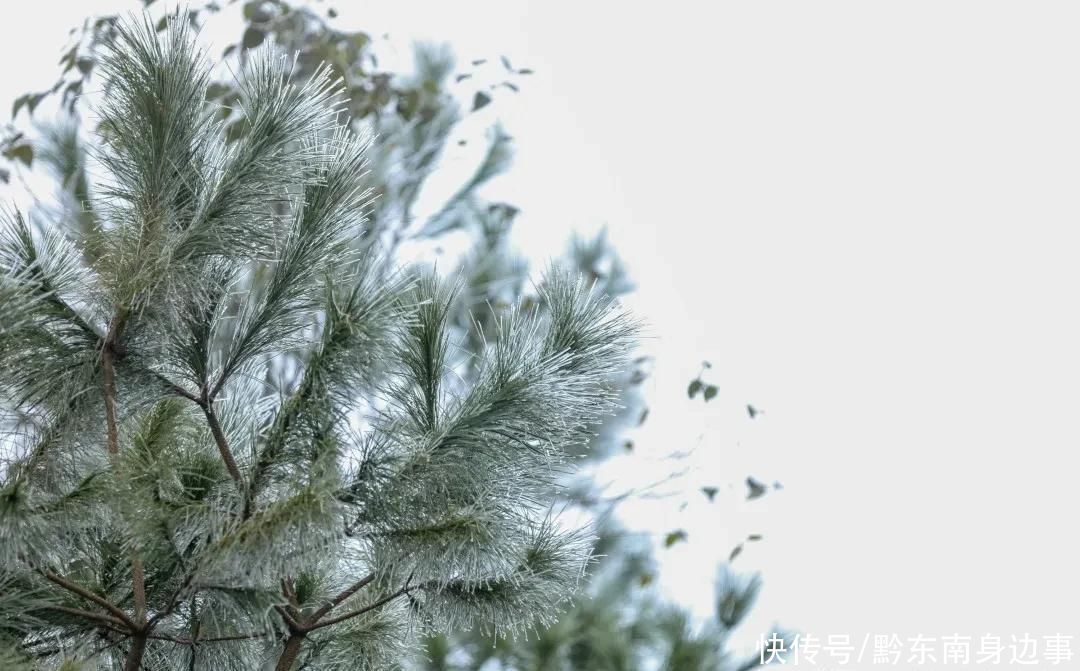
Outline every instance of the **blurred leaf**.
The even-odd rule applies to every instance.
[[[229,45],[223,50],[222,57],[226,58],[236,50],[237,46],[236,44]]]
[[[27,166],[31,166],[34,156],[34,151],[32,146],[28,144],[21,144],[9,148],[3,151],[3,156],[10,160],[18,160],[22,162]]]
[[[74,46],[63,54],[58,63],[65,66],[62,71],[66,73],[75,66],[76,50],[78,46]]]
[[[533,69],[527,68],[524,68],[517,70],[517,74],[522,75],[530,75],[534,73]]]
[[[754,542],[762,540],[763,536],[759,534],[750,534],[747,538],[748,541]]]
[[[474,97],[473,104],[473,111],[481,109],[491,102],[491,97],[483,92],[477,91]]]
[[[669,548],[676,544],[676,543],[686,541],[688,537],[686,530],[679,529],[668,533],[665,537],[664,542],[665,548]]]
[[[704,393],[704,400],[707,402],[716,396],[718,392],[718,388],[714,385],[709,385],[705,386]]]
[[[515,92],[519,92],[519,87],[512,83],[507,81],[503,81],[500,85],[505,87]]]
[[[695,398],[697,394],[702,390],[703,384],[700,379],[695,379],[689,384],[688,391],[688,395],[690,399]]]
[[[738,544],[731,552],[729,557],[729,561],[733,561],[741,553],[743,549],[743,544]]]
[[[18,97],[14,102],[12,110],[12,118],[16,117],[20,109],[25,106],[29,114],[32,116],[34,111],[37,106],[45,96],[45,94],[37,93],[28,93]]]
[[[266,35],[264,31],[254,27],[248,27],[243,34],[242,45],[244,49],[252,49],[260,45],[264,40]]]
[[[486,63],[486,59],[477,59],[470,62],[474,66],[478,66],[483,64]]]
[[[718,487],[712,486],[706,486],[701,488],[702,493],[706,496],[711,503],[715,498],[718,492]]]
[[[748,404],[747,406],[747,411],[750,418],[752,419],[756,418],[757,415],[762,414],[762,411],[756,408],[752,405]]]
[[[506,56],[500,56],[500,59],[503,65],[507,70],[512,71],[513,69],[509,60]]]
[[[634,449],[634,445],[633,441],[629,440],[626,440],[623,445],[624,449],[628,452],[632,451]]]
[[[746,484],[749,490],[747,496],[747,500],[753,500],[760,497],[766,493],[766,486],[757,481],[752,477],[747,477]]]
[[[455,82],[460,82],[474,76],[470,73],[462,73],[455,76]]]
[[[206,96],[206,100],[212,100],[223,96],[232,90],[229,86],[218,83],[212,83],[207,87]]]
[[[640,587],[646,587],[653,583],[655,576],[651,573],[642,573],[638,579],[638,583]]]
[[[354,47],[358,50],[364,49],[370,41],[370,37],[367,33],[361,32],[357,32],[350,35],[349,40]]]
[[[649,408],[645,407],[641,412],[639,416],[637,424],[640,426],[644,424],[649,415]]]

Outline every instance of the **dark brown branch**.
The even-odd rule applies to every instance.
[[[102,347],[102,366],[106,420],[106,447],[108,455],[112,458],[119,454],[115,373],[115,361],[118,354],[123,354],[120,344],[120,337],[128,315],[127,310],[121,307],[109,323],[108,328]],[[135,619],[139,624],[134,624],[126,615],[122,618],[130,627],[133,632],[132,646],[124,666],[125,671],[136,671],[140,669],[147,642],[145,622],[146,606],[144,571],[140,558],[136,555],[132,560],[133,595],[135,608]]]
[[[292,578],[283,578],[281,581],[282,594],[286,597],[292,609],[293,615],[301,609],[295,590],[292,583]]]
[[[212,402],[204,396],[201,406],[207,419],[208,424],[220,454],[230,475],[239,487],[242,494],[246,494],[246,489],[241,471],[231,451]]]
[[[377,609],[407,593],[416,587],[410,587],[407,585],[397,591],[364,607],[349,612],[342,615],[319,622],[308,625],[306,630],[311,631],[336,624],[341,622]]]
[[[146,608],[145,578],[143,565],[140,559],[136,556],[132,560],[133,597],[135,610],[135,620],[139,623],[145,623]]]
[[[129,617],[125,612],[105,599],[89,590],[66,579],[61,576],[46,569],[38,569],[39,573],[51,582],[102,607],[113,615],[129,628],[135,631],[139,628]]]
[[[295,619],[286,607],[279,605],[275,605],[274,607],[282,617],[291,632],[299,632],[304,629],[303,625]]]
[[[228,376],[228,372],[223,371],[214,385],[212,386],[207,394],[206,399],[208,403],[212,403],[223,388]]]
[[[362,578],[331,599],[312,614],[310,621],[316,623],[331,610],[339,605],[375,579],[375,573],[372,572]]]
[[[124,622],[111,616],[86,610],[58,605],[48,605],[47,609],[53,611],[79,617],[118,628],[122,632],[126,634],[128,625]]]
[[[163,634],[149,634],[147,638],[155,640],[163,640],[187,646],[197,645],[205,643],[226,642],[262,638],[269,635],[270,631],[261,631],[257,632],[248,633],[209,637],[199,637],[195,638],[174,636]]]
[[[321,618],[365,586],[371,583],[375,577],[373,573],[362,578],[344,590],[322,606],[310,617],[298,622],[289,611],[293,609],[289,606],[275,605],[276,609],[288,625],[290,633],[275,667],[275,671],[290,671],[298,658],[303,642],[309,632],[328,626],[377,609],[408,592],[411,588],[408,580],[402,589],[364,607],[338,617],[319,622]],[[295,594],[287,580],[282,579],[282,591],[289,600],[295,600]]]
[[[302,632],[294,632],[287,640],[282,652],[275,667],[275,671],[290,671],[295,663],[298,656],[306,634]]]
[[[108,330],[102,344],[102,366],[107,435],[106,440],[107,453],[111,456],[115,456],[119,451],[116,402],[115,367],[114,363],[121,331],[126,321],[126,311],[121,308],[109,323]]]
[[[175,395],[180,396],[198,405],[202,405],[201,399],[196,395],[188,391],[176,383],[173,382],[161,374],[155,371],[151,371],[151,374],[160,382],[164,385],[169,392]]]
[[[149,621],[147,625],[148,629],[152,629],[157,622],[171,614],[180,602],[183,595],[184,591],[188,589],[194,580],[195,576],[195,572],[193,571],[187,574],[181,584],[177,589],[170,597],[165,609],[155,614]]]
[[[146,633],[139,633],[132,636],[132,647],[125,662],[124,671],[140,671],[148,639]]]
[[[115,396],[116,392],[113,353],[111,348],[107,344],[102,353],[102,367],[106,416],[106,445],[107,453],[111,456],[117,455],[119,451],[118,442],[117,416]]]

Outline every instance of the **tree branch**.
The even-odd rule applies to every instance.
[[[290,671],[295,663],[299,655],[300,649],[306,636],[305,632],[294,632],[287,640],[281,654],[275,667],[275,671]]]
[[[115,398],[116,392],[113,353],[111,348],[107,343],[102,352],[102,364],[105,408],[106,412],[106,452],[111,456],[117,455],[119,451],[118,444],[118,433],[116,415],[116,405]]]
[[[139,629],[125,612],[102,597],[83,587],[70,581],[55,573],[46,569],[37,569],[39,573],[51,582],[100,606],[115,616],[125,625],[133,630]]]
[[[182,397],[198,405],[202,405],[201,399],[194,394],[188,391],[176,383],[173,382],[160,373],[154,371],[150,371],[153,376],[166,387],[169,392]]]
[[[46,609],[66,614],[81,617],[86,619],[120,628],[121,633],[127,633],[127,623],[113,617],[103,614],[85,610],[58,605],[49,605]]]
[[[333,609],[349,598],[358,591],[373,581],[376,573],[372,572],[362,578],[334,597],[328,602],[315,611],[309,620],[314,623],[318,622],[320,619]]]
[[[145,623],[146,609],[145,577],[143,565],[139,557],[135,556],[132,560],[132,570],[133,596],[135,611],[135,619],[140,625]]]
[[[242,495],[246,495],[246,489],[243,476],[229,446],[212,402],[205,394],[200,403],[206,417],[210,429],[221,456],[230,475],[240,489]]]
[[[306,630],[311,631],[325,627],[330,626],[377,609],[416,588],[406,585],[397,591],[364,607],[349,612],[342,615],[319,622],[308,625]]]
[[[147,626],[150,630],[157,622],[171,614],[179,603],[184,591],[190,587],[195,577],[195,570],[186,575],[180,586],[177,589],[170,597],[165,609],[155,614],[149,621]]]
[[[124,671],[140,671],[142,664],[142,660],[145,652],[147,641],[147,633],[140,633],[132,635],[132,647],[129,653],[124,666]]]
[[[284,606],[276,605],[274,607],[282,617],[286,624],[292,632],[298,632],[303,630],[304,626],[294,618]]]
[[[111,457],[119,453],[116,401],[115,370],[115,364],[116,347],[126,319],[126,310],[120,309],[109,324],[108,330],[102,345],[102,367],[107,430],[106,443],[107,452]]]
[[[270,635],[271,631],[263,630],[265,631],[210,637],[198,637],[194,638],[174,636],[165,634],[150,634],[146,637],[153,640],[163,640],[168,641],[182,645],[191,646],[205,643],[226,642],[262,638]]]

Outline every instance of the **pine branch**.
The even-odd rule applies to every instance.
[[[246,489],[243,476],[233,455],[210,398],[204,395],[199,404],[203,411],[220,455],[230,475],[239,488],[242,495],[246,493]]]
[[[210,643],[229,642],[265,638],[273,634],[272,630],[265,630],[255,632],[206,637],[182,637],[165,634],[151,634],[146,637],[152,640],[163,640],[187,646],[194,646],[206,643]]]
[[[107,432],[106,447],[107,453],[111,456],[117,455],[119,451],[117,422],[116,391],[114,362],[117,343],[126,320],[126,311],[120,309],[110,322],[107,333],[102,346],[102,369]]]
[[[62,613],[79,617],[118,628],[122,632],[129,632],[128,625],[124,622],[117,618],[100,613],[59,605],[48,605],[45,609]]]
[[[133,598],[135,611],[135,621],[144,624],[146,616],[146,594],[144,568],[141,559],[136,556],[132,561]]]
[[[275,671],[290,671],[298,658],[302,645],[306,636],[304,633],[293,633],[287,640],[281,654],[275,667]]]
[[[185,576],[180,585],[170,596],[165,608],[152,617],[147,624],[147,628],[151,630],[161,620],[172,614],[176,608],[181,602],[185,591],[190,587],[194,580],[195,576],[195,571],[190,571]]]
[[[68,591],[73,593],[100,606],[113,615],[131,630],[135,630],[139,628],[125,612],[102,597],[83,587],[49,570],[40,568],[35,570],[48,580]]]
[[[308,625],[307,626],[307,631],[312,631],[339,623],[358,616],[378,609],[419,587],[414,586],[410,587],[407,583],[402,588],[368,605],[346,613],[342,615]]]
[[[312,614],[310,620],[317,623],[322,617],[367,585],[371,583],[375,578],[375,573],[371,572],[338,594]]]
[[[302,623],[295,618],[285,606],[275,605],[274,608],[281,616],[289,628],[291,632],[302,632],[304,627]]]

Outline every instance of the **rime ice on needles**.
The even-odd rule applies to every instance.
[[[588,560],[588,532],[561,527],[549,514],[553,483],[569,447],[588,439],[588,428],[614,407],[608,382],[630,346],[635,326],[609,299],[566,272],[552,268],[540,285],[541,307],[512,308],[488,323],[481,352],[468,362],[457,342],[465,335],[453,322],[456,288],[428,272],[392,269],[392,261],[354,248],[372,200],[364,174],[370,142],[340,126],[340,92],[323,69],[307,82],[294,82],[289,60],[266,49],[253,57],[241,80],[243,133],[230,143],[215,111],[206,106],[207,66],[180,20],[162,35],[144,22],[127,23],[101,65],[106,79],[98,160],[107,175],[94,192],[94,225],[73,226],[5,214],[0,232],[0,382],[3,426],[0,504],[0,658],[11,668],[37,660],[126,669],[391,668],[420,631],[471,627],[504,632],[549,619],[574,590]]]

